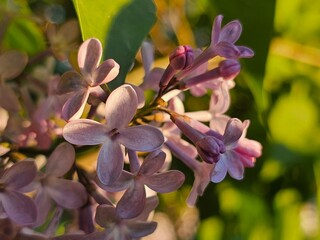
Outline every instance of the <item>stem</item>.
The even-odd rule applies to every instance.
[[[179,149],[175,143],[169,140],[168,139],[165,143],[165,144],[170,150],[173,154],[175,156],[180,160],[188,167],[193,171],[195,172],[199,171],[201,167],[201,163],[196,160],[197,159],[192,158],[180,149]]]
[[[53,217],[52,217],[51,221],[48,226],[45,232],[45,234],[49,235],[50,236],[55,235],[56,230],[59,224],[60,220],[61,217],[63,212],[63,208],[61,206],[57,206]]]

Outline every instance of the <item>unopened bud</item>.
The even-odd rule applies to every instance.
[[[169,55],[170,64],[174,70],[181,70],[186,68],[187,67],[193,62],[194,58],[193,49],[189,46],[179,46]]]
[[[235,60],[230,59],[222,61],[219,65],[219,70],[221,77],[222,77],[226,80],[232,79],[236,77],[239,73],[241,68],[240,63],[236,60]]]

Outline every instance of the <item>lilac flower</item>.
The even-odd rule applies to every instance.
[[[115,207],[106,204],[98,206],[96,211],[95,220],[104,230],[87,235],[80,240],[125,240],[138,239],[142,237],[146,236],[154,232],[157,226],[157,223],[153,221],[146,221],[150,213],[158,204],[158,197],[151,197],[147,199],[146,204],[144,210],[138,217],[130,219],[124,219],[120,216],[118,214]]]
[[[36,221],[37,215],[37,209],[34,201],[30,198],[19,192],[19,190],[27,185],[32,182],[36,175],[37,169],[33,161],[29,159],[24,160],[16,163],[9,168],[5,169],[2,173],[0,177],[0,203],[4,211],[10,219],[19,224],[28,225],[32,224]]]
[[[11,79],[12,79],[20,75],[26,66],[28,62],[28,57],[26,54],[16,51],[12,50],[1,54],[0,57],[0,106],[13,113],[19,111],[19,102],[15,92],[10,85],[4,82]]]
[[[151,189],[159,193],[168,193],[176,190],[184,183],[184,174],[176,170],[171,170],[160,173],[159,172],[164,163],[166,155],[161,151],[155,151],[151,153],[144,159],[143,163],[139,166],[138,158],[134,151],[129,150],[129,155],[130,165],[132,173],[124,171],[116,183],[110,186],[106,186],[100,183],[99,186],[108,191],[115,192],[127,189],[118,203],[116,207],[117,214],[123,219],[132,218],[138,216],[143,210],[145,208],[146,196],[145,186],[147,186]]]
[[[193,142],[197,149],[198,153],[203,160],[208,163],[219,162],[220,154],[225,152],[225,147],[222,141],[222,136],[218,133],[211,131],[207,133],[203,133],[200,131],[189,125],[186,119],[187,118],[180,115],[172,114],[172,119],[174,123],[175,123],[185,136],[186,136]]]
[[[37,187],[37,193],[35,199],[39,212],[36,225],[41,225],[45,220],[51,208],[52,200],[61,207],[69,209],[74,209],[78,208],[82,206],[86,203],[87,199],[87,194],[85,189],[81,183],[74,181],[61,178],[69,171],[73,164],[75,159],[75,153],[74,148],[70,144],[65,142],[61,144],[54,150],[50,156],[47,161],[45,172],[41,174],[38,180],[35,184]]]
[[[193,49],[189,46],[179,46],[170,54],[169,59],[169,64],[165,70],[160,80],[159,86],[161,91],[163,91],[167,86],[173,78],[176,73],[181,70],[186,68],[187,67],[193,62]]]
[[[243,179],[244,171],[244,167],[253,167],[255,162],[256,158],[261,156],[262,147],[260,143],[256,141],[245,138],[246,130],[249,125],[249,121],[247,120],[242,123],[239,119],[234,118],[229,120],[226,126],[224,135],[223,136],[223,141],[226,149],[225,153],[221,154],[220,160],[216,164],[211,176],[211,181],[216,183],[221,181],[225,178],[227,171],[232,178],[239,180]]]
[[[229,89],[234,86],[234,82],[232,81],[223,81],[220,85],[218,89],[217,89],[211,94],[209,106],[209,111],[212,115],[212,119],[210,121],[210,128],[220,133],[221,134],[223,134],[227,123],[229,121],[230,117],[226,115],[225,114],[229,108],[230,104],[230,98]]]
[[[81,36],[79,24],[77,20],[73,19],[68,21],[61,25],[62,26],[57,27],[57,25],[51,24],[49,22],[47,29],[47,35],[51,50],[55,57],[60,61],[67,60],[71,52],[77,47],[78,47],[78,41],[80,34]]]
[[[215,19],[212,30],[211,35],[211,42],[208,48],[205,49],[194,61],[190,66],[178,74],[176,78],[181,79],[200,66],[216,56],[220,56],[227,59],[248,58],[253,57],[254,53],[250,48],[243,46],[237,46],[233,44],[238,40],[240,36],[242,31],[242,27],[241,23],[237,20],[230,22],[221,29],[221,24],[223,17],[222,15],[218,15]]]
[[[94,38],[91,38],[87,40],[80,46],[78,54],[78,62],[79,72],[75,71],[69,71],[63,74],[60,80],[58,87],[60,94],[71,93],[70,97],[64,105],[62,111],[63,118],[67,120],[71,120],[80,118],[90,94],[96,95],[100,95],[102,91],[99,86],[109,82],[117,76],[119,72],[119,66],[113,59],[109,59],[98,65],[102,55],[102,47],[100,41]]]
[[[184,79],[179,82],[180,88],[181,90],[185,90],[197,85],[205,83],[209,81],[211,81],[211,87],[212,85],[214,86],[210,88],[212,89],[217,89],[221,82],[222,81],[233,79],[239,74],[240,70],[240,65],[238,61],[236,60],[224,60],[220,62],[218,67],[204,73],[197,75],[194,77]]]
[[[109,185],[116,181],[122,172],[124,161],[123,154],[120,143],[128,149],[139,151],[149,152],[160,148],[164,141],[163,135],[157,128],[148,125],[134,126],[128,127],[129,122],[134,116],[138,106],[138,100],[137,95],[134,90],[130,85],[124,85],[112,91],[106,102],[106,125],[92,120],[82,119],[71,121],[64,127],[63,132],[64,138],[71,143],[79,145],[93,145],[102,144],[98,157],[97,172],[99,179],[103,184]]]

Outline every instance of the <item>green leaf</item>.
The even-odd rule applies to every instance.
[[[130,0],[119,0],[115,1],[107,0],[95,0],[94,2],[91,0],[73,0],[74,5],[77,13],[81,29],[82,35],[83,40],[93,37],[98,38],[102,43],[104,47],[105,43],[105,38],[108,31],[109,27],[113,20],[115,16],[122,7],[130,2]]]
[[[38,25],[37,25],[32,21],[27,18],[15,18],[9,25],[4,37],[4,48],[9,49],[14,49],[26,52],[29,55],[34,55],[39,52],[44,50],[46,46],[43,34],[41,30]]]
[[[83,37],[84,40],[93,37],[98,38],[102,43],[104,50],[104,59],[112,58],[120,64],[120,73],[116,79],[109,83],[110,87],[114,89],[124,83],[126,75],[132,66],[136,54],[142,42],[149,32],[156,19],[156,9],[153,1],[147,0],[119,0],[115,1],[107,0],[98,0],[93,2],[90,0],[73,0],[77,12]]]

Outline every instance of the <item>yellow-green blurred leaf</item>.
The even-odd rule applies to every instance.
[[[308,91],[309,91],[307,85],[302,82],[296,82],[291,91],[290,94],[282,95],[275,104],[271,112],[268,120],[271,133],[274,140],[285,145],[293,150],[299,151],[305,153],[316,151],[318,149],[320,141],[317,133],[319,133],[318,122],[319,118],[318,113],[319,107],[309,98]]]

